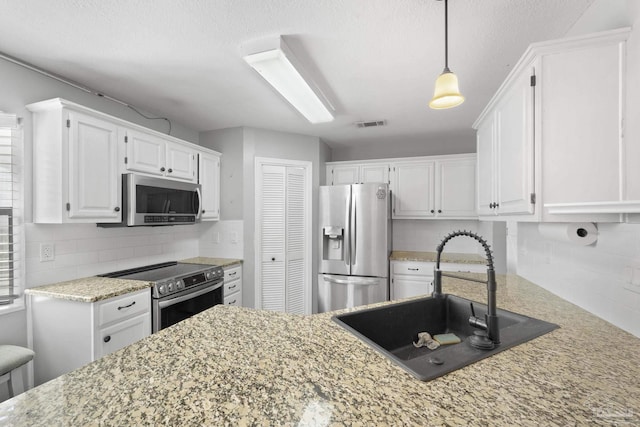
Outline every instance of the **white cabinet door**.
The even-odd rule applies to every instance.
[[[498,175],[495,179],[497,183],[497,209],[500,214],[529,214],[534,212],[534,206],[531,202],[531,195],[534,191],[533,168],[534,157],[533,140],[534,136],[533,107],[533,88],[531,84],[531,74],[526,73],[515,82],[513,89],[509,90],[496,110],[496,145],[497,171]]]
[[[362,164],[340,164],[327,166],[327,185],[344,185],[364,183],[389,183],[389,163],[364,163]]]
[[[436,163],[436,211],[437,217],[458,218],[462,218],[466,217],[473,218],[477,217],[476,211],[475,182],[475,171],[476,159],[473,157],[451,160],[441,160]]]
[[[360,168],[360,183],[389,183],[389,164],[363,164]]]
[[[166,159],[167,157],[166,171],[165,176],[172,178],[177,178],[191,181],[195,181],[196,152],[192,149],[186,146],[171,142],[167,142],[166,147]]]
[[[428,278],[426,277],[398,276],[394,276],[392,280],[392,294],[391,298],[394,300],[398,299],[424,295],[425,296],[430,295],[433,290],[433,284],[432,286],[433,277]]]
[[[127,130],[126,140],[126,151],[127,155],[126,170],[147,173],[161,176],[165,174],[166,168],[166,141],[152,135],[132,130]]]
[[[67,207],[69,220],[88,220],[92,222],[120,222],[122,213],[120,207],[120,183],[117,160],[117,137],[118,129],[116,125],[110,122],[98,119],[78,112],[70,111],[68,116],[69,122],[69,199]]]
[[[259,159],[256,164],[256,225],[259,244],[256,252],[257,260],[260,266],[256,276],[257,288],[257,308],[303,314],[310,314],[311,304],[310,237],[309,223],[310,219],[309,180],[308,174],[310,165],[305,162],[305,166],[295,166],[301,162],[277,161],[281,164],[266,163],[274,159]]]
[[[518,215],[534,213],[535,204],[532,196],[534,192],[534,162],[535,158],[534,147],[534,88],[531,84],[532,71],[523,74],[504,95],[491,114],[487,116],[477,129],[477,210],[479,215]]]
[[[220,217],[220,157],[212,154],[202,152],[198,154],[199,164],[199,184],[201,185],[202,201],[202,221],[218,220]]]
[[[355,184],[360,182],[360,169],[358,165],[342,165],[340,166],[333,166],[332,171],[332,176],[331,185],[342,185]]]
[[[130,171],[139,172],[191,181],[195,181],[196,157],[196,151],[188,146],[166,140],[157,136],[129,129],[126,132],[126,169]]]
[[[286,168],[282,166],[263,165],[261,172],[262,176],[261,191],[256,193],[260,198],[261,217],[260,221],[261,263],[261,305],[261,309],[280,311],[286,311],[285,265],[286,221],[285,205],[286,177]]]
[[[96,334],[100,344],[96,346],[96,352],[95,359],[102,357],[116,351],[149,335],[151,327],[151,317],[148,312],[141,315],[123,321],[102,329]]]
[[[493,204],[497,199],[495,193],[496,193],[495,170],[496,166],[495,151],[495,126],[494,113],[479,126],[477,133],[477,173],[476,177],[477,195],[477,211],[478,215],[494,215],[497,213],[493,208]]]
[[[435,199],[434,191],[435,163],[431,161],[426,162],[418,162],[396,163],[394,167],[395,177],[393,192],[393,218],[418,218],[433,217],[435,213],[434,203]]]
[[[305,232],[307,221],[305,217],[305,201],[307,197],[305,185],[305,178],[306,172],[303,168],[287,167],[286,174],[286,195],[285,206],[287,231],[286,236],[286,309],[287,313],[305,314],[305,300],[306,288],[305,253],[307,236]]]

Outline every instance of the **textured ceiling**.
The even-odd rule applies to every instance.
[[[333,148],[341,149],[392,142],[402,145],[448,139],[472,140],[471,125],[529,43],[564,36],[593,0],[449,0],[449,66],[458,75],[466,103],[453,110],[434,111],[427,108],[435,79],[444,67],[444,2],[432,0],[61,0],[0,0],[0,51],[80,83],[155,114],[162,115],[199,131],[248,126],[319,136]],[[243,47],[253,41],[282,34],[298,57],[304,62],[336,107],[336,121],[312,126],[281,98],[242,60]],[[358,129],[353,122],[387,119],[387,127]]]

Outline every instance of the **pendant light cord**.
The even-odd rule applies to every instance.
[[[445,6],[445,59],[445,68],[443,72],[450,72],[449,68],[448,67],[448,0],[444,0]]]

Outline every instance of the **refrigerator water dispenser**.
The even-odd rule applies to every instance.
[[[343,227],[335,226],[325,226],[323,229],[323,260],[343,260],[344,258],[343,244],[344,240],[344,231]]]

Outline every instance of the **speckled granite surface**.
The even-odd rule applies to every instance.
[[[94,302],[111,298],[117,296],[147,288],[152,286],[150,282],[134,280],[127,280],[115,278],[95,277],[88,277],[79,279],[42,286],[34,288],[26,289],[25,293],[29,295],[38,295],[75,301],[88,302]]]
[[[393,261],[408,261],[431,262],[435,262],[437,258],[437,252],[398,251],[393,251],[389,259]],[[441,262],[450,263],[462,263],[481,264],[485,264],[486,260],[481,256],[477,254],[459,253],[451,253],[443,252],[441,255]]]
[[[243,260],[239,259],[226,258],[204,257],[197,257],[179,261],[185,263],[206,264],[227,267],[236,264],[241,264]]]
[[[112,426],[135,425],[229,425],[238,426],[261,425],[475,425],[482,426],[545,425],[640,425],[640,363],[640,340],[531,283],[516,277],[499,277],[498,306],[556,323],[562,328],[427,383],[416,380],[330,320],[330,314],[299,316],[220,305],[86,366],[0,404],[0,425],[99,425]],[[445,277],[443,291],[482,301],[486,299],[484,286]]]

